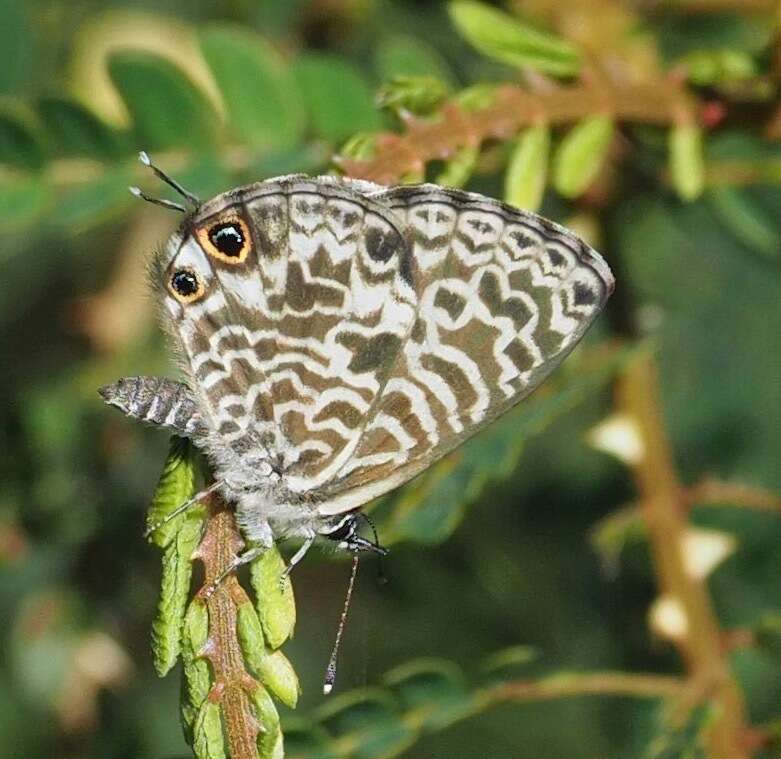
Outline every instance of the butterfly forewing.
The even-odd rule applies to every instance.
[[[409,277],[408,247],[388,210],[341,183],[297,179],[262,183],[233,194],[233,202],[216,206],[214,219],[239,212],[253,234],[252,250],[240,266],[211,259],[210,281],[215,285],[199,309],[209,313],[210,324],[199,331],[200,351],[189,351],[195,383],[201,388],[220,437],[244,451],[254,446],[266,451],[273,467],[283,473],[294,490],[306,491],[331,478],[351,455],[415,317],[416,301]],[[208,216],[198,222],[209,228]]]

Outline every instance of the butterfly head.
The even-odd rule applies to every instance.
[[[216,265],[230,269],[245,263],[252,249],[252,240],[248,225],[241,213],[221,196],[205,203],[153,164],[148,155],[143,151],[140,155],[141,162],[152,170],[154,174],[182,196],[184,204],[150,196],[136,187],[129,188],[135,196],[152,203],[185,214],[185,218],[156,262],[153,275],[158,285],[163,285],[169,296],[180,306],[195,303],[209,293]]]

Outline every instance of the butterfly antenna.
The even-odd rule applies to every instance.
[[[135,186],[130,186],[128,189],[134,196],[150,203],[160,206],[169,210],[172,210],[183,213],[187,213],[187,208],[181,204],[165,199],[159,198],[155,198],[146,194],[139,188]]]
[[[337,658],[351,600],[357,573],[359,558],[357,550],[353,555],[353,561],[351,573],[345,600],[340,619],[334,644],[327,667],[324,681],[323,690],[324,695],[330,694],[333,689],[336,677]]]
[[[144,150],[139,153],[139,159],[141,163],[151,169],[160,180],[167,184],[183,197],[195,208],[199,207],[201,203],[200,199],[191,192],[187,190],[178,182],[169,176],[153,163],[150,157]]]

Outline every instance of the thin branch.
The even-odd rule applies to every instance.
[[[712,478],[707,478],[684,490],[682,496],[690,507],[699,504],[711,506],[737,506],[750,508],[763,511],[781,512],[781,495],[765,489],[740,483],[727,482]]]
[[[543,120],[552,124],[571,123],[596,113],[608,113],[621,120],[664,125],[694,118],[696,102],[681,83],[671,77],[655,81],[631,84],[590,83],[533,92],[515,85],[505,85],[498,88],[493,102],[485,108],[467,111],[454,102],[446,103],[437,121],[408,119],[405,134],[386,133],[378,134],[376,156],[365,160],[341,158],[339,164],[348,176],[390,185],[406,175],[420,173],[428,161],[449,159],[463,146],[476,146],[489,139],[511,139],[522,128]]]
[[[654,359],[650,353],[637,358],[626,370],[618,385],[619,406],[634,419],[646,454],[633,466],[661,591],[679,604],[687,622],[687,633],[676,641],[689,673],[690,680],[708,694],[716,707],[716,715],[709,733],[710,756],[714,759],[741,759],[747,756],[742,740],[746,727],[745,707],[742,694],[730,671],[723,644],[723,637],[704,581],[687,572],[682,551],[687,525],[687,509],[674,465],[672,452],[665,428]]]
[[[593,673],[569,673],[539,680],[520,680],[502,683],[485,691],[483,695],[491,703],[506,701],[537,701],[588,695],[619,696],[642,698],[678,698],[686,695],[689,689],[685,680],[680,677],[618,672],[595,672]]]
[[[210,661],[215,681],[208,698],[213,702],[220,704],[231,759],[258,759],[257,739],[261,727],[253,712],[249,696],[260,684],[247,672],[237,634],[237,608],[250,601],[233,572],[225,577],[205,601],[209,616],[209,637],[202,653]],[[219,496],[211,496],[204,537],[195,555],[204,565],[204,583],[198,597],[203,600],[206,590],[228,568],[244,546],[244,542],[237,528],[233,512]]]

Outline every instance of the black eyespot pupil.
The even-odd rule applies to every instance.
[[[209,232],[209,238],[212,244],[218,251],[227,256],[232,257],[236,257],[240,256],[244,248],[245,242],[244,236],[239,226],[230,222],[215,225]]]
[[[171,286],[177,293],[183,297],[193,296],[198,290],[198,281],[195,275],[191,271],[182,270],[174,273],[171,280]]]

